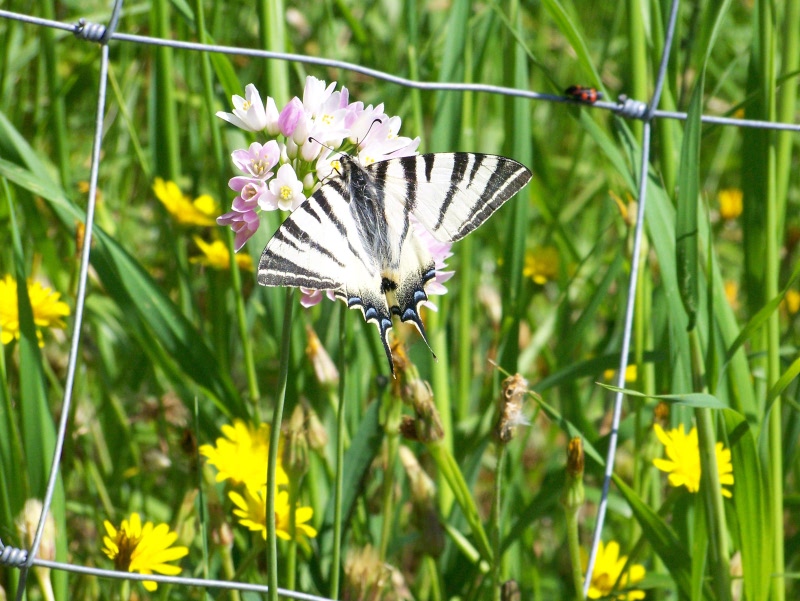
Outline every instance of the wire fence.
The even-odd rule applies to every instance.
[[[518,97],[549,102],[574,104],[614,113],[624,118],[643,121],[641,162],[639,166],[639,197],[619,365],[617,387],[624,388],[628,353],[630,346],[647,196],[646,174],[650,158],[651,126],[655,119],[686,120],[687,113],[657,109],[666,74],[677,19],[679,0],[673,0],[662,57],[653,95],[649,102],[620,96],[616,102],[599,100],[588,104],[567,96],[475,83],[448,83],[417,81],[343,61],[304,55],[211,44],[205,44],[121,33],[116,30],[123,2],[116,0],[108,26],[84,21],[72,24],[1,10],[0,17],[38,26],[72,32],[77,38],[100,44],[100,71],[85,234],[81,257],[73,327],[64,393],[55,449],[41,515],[33,543],[29,550],[14,548],[0,542],[0,564],[19,568],[21,573],[17,601],[24,595],[26,580],[31,567],[38,566],[104,578],[154,581],[159,583],[265,593],[269,591],[269,586],[237,582],[175,576],[130,573],[45,560],[36,558],[56,485],[67,428],[79,351],[95,211],[105,109],[108,66],[108,44],[113,41],[295,62],[341,69],[408,88],[430,91],[474,92]],[[606,512],[610,482],[613,470],[623,398],[622,392],[616,392],[601,499],[587,567],[583,595],[588,592]],[[800,124],[741,119],[703,114],[701,122],[716,125],[800,132]],[[303,601],[334,601],[329,598],[278,588],[279,595]]]

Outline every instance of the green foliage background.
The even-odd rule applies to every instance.
[[[272,411],[279,375],[285,292],[256,287],[252,273],[207,270],[187,260],[198,252],[191,237],[228,234],[182,228],[156,201],[151,189],[155,176],[176,181],[192,197],[209,192],[228,210],[231,150],[247,145],[244,135],[213,116],[250,82],[282,104],[301,91],[307,73],[348,86],[352,98],[404,117],[403,135],[422,137],[421,152],[462,150],[498,153],[520,160],[534,171],[533,182],[478,232],[455,247],[449,291],[426,316],[437,363],[414,335],[407,336],[411,358],[432,388],[447,434],[440,449],[406,441],[437,483],[436,527],[414,523],[405,473],[382,447],[377,403],[391,404],[383,355],[374,328],[348,313],[342,346],[338,326],[345,312],[331,302],[293,313],[286,399],[288,412],[305,398],[329,430],[331,442],[324,456],[312,455],[301,493],[321,531],[291,569],[279,558],[279,584],[322,595],[337,589],[331,561],[335,402],[317,382],[303,351],[309,324],[334,358],[345,358],[346,438],[345,489],[351,509],[342,541],[345,554],[369,544],[385,549],[385,561],[401,570],[415,599],[495,599],[487,565],[518,581],[524,600],[575,597],[562,496],[567,436],[578,431],[587,445],[585,510],[579,513],[579,541],[587,547],[595,518],[612,395],[595,383],[617,366],[633,234],[613,199],[636,200],[642,127],[596,109],[480,94],[417,92],[345,71],[114,41],[90,285],[73,408],[54,511],[60,560],[109,567],[100,550],[102,521],[140,511],[146,519],[169,522],[192,549],[183,573],[228,578],[219,549],[201,544],[231,513],[214,514],[224,496],[198,464],[193,444],[211,443],[230,419],[264,420]],[[654,398],[627,397],[604,540],[619,540],[623,553],[647,567],[647,598],[734,598],[730,581],[750,600],[795,598],[799,555],[797,317],[780,300],[795,286],[798,228],[797,134],[700,125],[700,112],[796,123],[800,1],[683,3],[660,108],[690,112],[688,121],[658,120],[647,183],[646,235],[632,351],[638,378],[628,385],[646,395],[708,393],[726,409],[693,402],[672,404],[670,424],[698,425],[704,462],[716,439],[732,450],[735,480],[733,501],[721,501],[708,484],[697,496],[668,486],[651,461],[662,452],[652,432]],[[419,1],[225,2],[127,2],[118,31],[335,58],[421,80],[481,82],[558,94],[571,84],[596,85],[610,97],[649,98],[662,51],[669,1],[620,3]],[[98,48],[62,32],[0,19],[0,228],[7,243],[0,248],[0,273],[44,280],[72,300],[77,276],[76,224],[83,222],[86,197],[77,184],[88,179],[99,62]],[[0,372],[0,539],[19,545],[13,523],[26,498],[43,496],[60,409],[68,344],[64,333],[49,334],[41,351],[22,301],[22,341],[4,348]],[[532,421],[506,449],[498,519],[490,519],[496,468],[491,418],[502,375],[487,360],[525,376],[547,404],[529,403]],[[480,551],[480,535],[464,518],[469,506],[442,477],[442,457],[452,457],[488,533],[499,523],[502,560]],[[266,582],[260,541],[233,524],[236,579]],[[35,14],[66,21],[107,21],[106,2],[40,2]],[[53,573],[58,598],[111,598],[118,583]],[[522,275],[526,255],[557,248],[559,273],[543,286]],[[715,195],[730,186],[744,191],[744,212],[737,220],[721,221]],[[257,258],[278,220],[274,215],[243,250]],[[202,598],[199,589],[161,587],[163,597]],[[0,567],[0,585],[14,595],[18,572]],[[739,283],[735,304],[723,294],[726,281]],[[31,3],[9,0],[5,9],[28,13]],[[429,541],[445,525],[441,550]]]

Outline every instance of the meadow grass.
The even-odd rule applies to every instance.
[[[89,288],[72,412],[53,509],[56,559],[112,568],[102,551],[105,519],[117,525],[133,512],[170,527],[190,553],[179,562],[183,574],[268,584],[341,599],[510,600],[515,580],[522,599],[579,598],[581,548],[588,548],[597,512],[611,409],[610,374],[618,366],[639,178],[642,126],[594,108],[480,94],[410,90],[343,70],[112,42],[110,80]],[[628,577],[607,571],[608,587],[630,585],[653,599],[795,599],[800,548],[798,368],[798,221],[797,134],[702,125],[700,114],[728,114],[762,120],[797,121],[798,0],[781,3],[682,3],[660,108],[689,112],[686,122],[657,120],[648,172],[646,225],[625,408],[603,542],[627,557]],[[348,87],[351,97],[403,117],[402,135],[422,138],[420,152],[473,151],[507,155],[532,168],[534,180],[476,233],[454,246],[448,291],[424,317],[437,362],[410,326],[394,327],[409,357],[399,381],[389,377],[377,332],[357,314],[327,300],[306,310],[295,293],[257,286],[253,271],[205,266],[195,236],[233,246],[227,228],[182,224],[155,198],[155,177],[174,182],[192,199],[209,193],[224,214],[230,205],[231,152],[256,139],[215,117],[251,82],[281,106],[303,90],[307,74]],[[335,58],[425,81],[488,83],[558,94],[574,83],[646,101],[653,89],[671,3],[469,2],[218,2],[127,2],[118,31]],[[0,19],[0,227],[7,242],[0,251],[0,278],[41,281],[73,307],[97,87],[98,48],[57,31]],[[17,546],[29,544],[14,525],[28,498],[42,498],[52,459],[71,328],[44,328],[41,348],[33,320],[37,300],[20,285],[18,297],[0,297],[0,311],[18,305],[20,335],[0,353],[0,541]],[[288,471],[288,541],[270,519],[265,535],[239,525],[226,484],[196,448],[214,443],[233,421],[283,423],[271,431],[270,474]],[[667,431],[697,427],[693,469],[702,473],[697,491],[673,485],[652,461],[665,455],[653,423]],[[505,375],[518,373],[530,383],[524,412],[531,421],[504,445],[493,434]],[[90,599],[146,594],[140,585],[50,572],[55,598]],[[106,21],[106,2],[37,3],[39,17]],[[274,212],[240,252],[255,262],[280,219]],[[318,376],[310,330],[338,368],[338,381]],[[156,596],[202,599],[200,589],[161,585]],[[0,585],[10,599],[17,593],[18,570],[0,566]],[[312,507],[315,536],[300,536],[299,507]],[[566,451],[575,435],[583,440],[585,472]],[[418,440],[400,436],[399,426],[413,416]],[[266,488],[265,507],[287,504],[272,486]],[[415,401],[438,417],[425,419],[408,407]],[[5,8],[28,13],[31,3],[9,0]],[[29,598],[42,598],[40,581],[30,579]],[[732,464],[733,485],[715,466]]]

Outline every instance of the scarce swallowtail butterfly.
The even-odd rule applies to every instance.
[[[260,258],[257,277],[259,284],[266,286],[292,286],[334,291],[351,308],[360,308],[366,321],[377,325],[392,374],[394,369],[389,340],[393,314],[414,324],[427,344],[425,329],[419,313],[419,305],[428,299],[424,286],[435,276],[434,260],[409,221],[411,214],[437,240],[443,242],[457,241],[476,229],[531,179],[531,172],[517,161],[499,156],[471,153],[435,153],[386,160],[362,166],[352,157],[342,153],[336,175],[328,179],[286,219],[268,243]]]

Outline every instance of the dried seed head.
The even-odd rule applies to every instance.
[[[521,601],[521,593],[519,585],[514,579],[504,582],[501,586],[501,601]]]
[[[441,440],[444,436],[444,432],[441,419],[433,401],[433,393],[430,386],[426,381],[417,378],[407,382],[403,389],[402,397],[405,402],[410,404],[416,415],[415,421],[417,440],[426,444]]]
[[[517,426],[530,424],[522,412],[525,396],[528,391],[528,382],[519,373],[504,380],[502,386],[502,392],[498,401],[497,413],[498,417],[496,422],[495,435],[500,442],[505,444],[511,441],[515,435]]]

